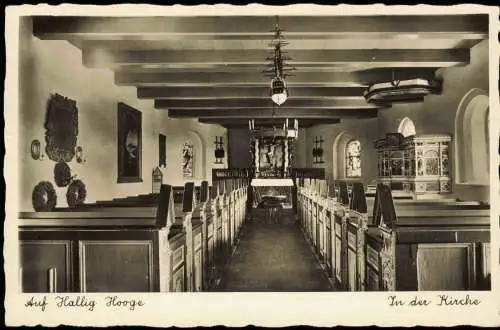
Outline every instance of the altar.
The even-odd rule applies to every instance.
[[[285,209],[292,209],[292,189],[294,185],[292,178],[272,179],[265,179],[253,178],[251,183],[254,199],[254,207],[258,207],[263,205],[278,204]]]

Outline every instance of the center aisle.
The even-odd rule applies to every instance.
[[[331,291],[332,288],[325,272],[316,259],[309,245],[305,239],[297,223],[268,224],[262,221],[249,220],[243,229],[237,246],[228,266],[222,276],[221,282],[215,291],[236,292],[270,292]]]

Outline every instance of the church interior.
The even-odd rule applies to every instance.
[[[489,16],[485,14],[450,15],[334,16],[21,16],[19,23],[19,196],[18,222],[20,257],[19,274],[20,292],[254,292],[491,290],[490,233]]]

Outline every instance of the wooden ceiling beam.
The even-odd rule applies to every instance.
[[[236,119],[218,118],[208,118],[202,117],[197,120],[201,123],[210,124],[217,124],[226,127],[248,127],[248,121],[252,118],[240,118]],[[337,124],[341,122],[341,120],[337,118],[306,119],[298,119],[299,128],[305,128],[321,124]],[[268,127],[277,126],[282,126],[284,119],[282,118],[262,118],[255,120],[255,126],[264,126]]]
[[[270,97],[267,98],[240,98],[218,99],[161,99],[153,101],[156,109],[186,109],[190,108],[201,109],[210,109],[241,108],[245,109],[273,107],[273,102]],[[307,108],[344,109],[363,109],[361,108],[375,109],[379,107],[367,103],[364,98],[358,98],[356,99],[293,99],[287,100],[283,106],[289,108]]]
[[[289,50],[283,55],[290,58],[287,62],[291,65],[302,63],[352,64],[357,63],[383,63],[389,66],[402,64],[413,67],[451,67],[469,64],[470,50],[465,48],[463,49],[343,49],[327,50],[323,49],[309,50]],[[82,49],[84,66],[98,68],[110,67],[116,68],[122,65],[153,64],[161,64],[165,63],[181,65],[198,64],[252,64],[266,66],[269,62],[266,58],[271,56],[269,50],[260,49],[248,50],[175,50],[109,51],[93,49]]]
[[[247,87],[243,86],[221,87],[177,87],[137,87],[137,95],[139,99],[214,99],[237,98],[263,98],[268,99],[270,94],[269,87]],[[291,99],[296,98],[351,98],[362,97],[364,89],[363,87],[318,87],[312,88],[294,87],[289,96]]]
[[[78,16],[35,16],[33,22],[33,31],[36,36],[42,39],[65,39],[73,37],[96,38],[104,36],[109,39],[142,35],[150,35],[158,37],[171,36],[199,35],[244,36],[271,36],[275,21],[274,16],[154,16],[132,17]],[[488,16],[484,14],[471,14],[469,15],[427,15],[353,16],[280,16],[280,26],[285,30],[288,37],[311,35],[330,35],[352,33],[363,34],[376,32],[380,34],[432,32],[449,33],[479,33],[488,31]]]
[[[413,34],[397,33],[392,34],[372,32],[357,35],[350,33],[343,35],[319,35],[315,36],[305,35],[298,38],[294,36],[286,39],[290,43],[286,46],[286,50],[296,49],[300,50],[317,49],[398,49],[436,49],[469,48],[487,37],[487,33],[471,33],[467,34],[459,33],[417,33]],[[142,38],[122,40],[97,40],[75,39],[69,40],[80,49],[102,49],[110,51],[151,50],[190,50],[209,49],[213,50],[220,49],[228,50],[233,49],[268,49],[271,38],[256,35],[252,36],[242,36],[238,38],[218,35],[202,36],[195,36],[185,35],[182,39],[178,36],[167,37],[161,40],[151,40]]]
[[[192,109],[176,109],[168,110],[169,117],[176,118],[183,118],[194,117],[199,118],[203,117],[208,118],[213,118],[213,117],[233,119],[244,118],[300,118],[314,119],[331,118],[372,118],[377,117],[377,109],[340,109],[296,108],[276,108],[273,115],[273,108],[267,108],[235,109],[218,109],[214,110]]]
[[[270,81],[270,77],[263,75],[260,71],[239,73],[241,72],[192,72],[184,73],[180,72],[170,73],[131,73],[119,71],[115,73],[115,83],[118,85],[141,86],[147,86],[208,87],[246,87],[269,87]],[[355,72],[309,72],[297,70],[293,75],[285,78],[288,86],[304,86],[309,87],[313,86],[348,87],[365,87],[372,83],[383,81],[391,81],[393,78],[393,71],[389,69],[375,69]],[[416,78],[431,79],[435,78],[435,68],[422,69],[414,68],[403,68],[399,69],[394,69],[397,79],[403,80]]]

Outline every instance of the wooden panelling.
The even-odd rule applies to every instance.
[[[202,236],[203,235],[199,234],[194,237],[194,249],[195,251],[199,249],[201,249]]]
[[[182,266],[176,271],[174,273],[172,277],[172,287],[173,285],[172,291],[175,292],[181,292],[185,291],[185,273],[184,266]]]
[[[73,276],[72,267],[72,246],[70,241],[23,241],[21,244],[21,265],[22,269],[21,274],[22,292],[49,292],[49,269],[56,269],[56,281],[55,292],[68,292],[72,291]]]
[[[182,246],[178,248],[172,253],[172,268],[175,269],[177,268],[184,263],[184,246]]]
[[[368,245],[366,246],[367,250],[367,254],[366,257],[367,263],[377,271],[378,271],[379,266],[379,259],[378,252],[370,246]]]
[[[208,240],[208,258],[209,264],[212,264],[214,261],[214,242],[212,237],[209,237]]]
[[[194,286],[194,291],[199,292],[203,291],[202,290],[203,272],[203,271],[202,250],[197,250],[199,251],[195,252],[194,259]]]
[[[159,274],[158,279],[160,292],[168,292],[170,289],[171,274],[170,253],[170,243],[168,239],[168,232],[165,230],[163,230],[158,232],[158,268]]]
[[[331,262],[332,254],[332,249],[333,249],[332,245],[332,241],[331,230],[329,226],[327,226],[326,235],[326,254],[325,259],[326,257],[326,262],[329,268],[332,269],[332,265],[333,266]],[[327,224],[329,223],[328,221]]]
[[[356,234],[352,232],[348,232],[347,235],[349,249],[350,248],[356,251],[357,247],[357,243]]]
[[[80,280],[82,292],[146,292],[154,290],[153,255],[153,241],[81,241],[79,246],[80,250]]]
[[[356,265],[357,261],[356,254],[353,250],[348,250],[348,277],[349,291],[356,291],[356,285],[357,269]]]
[[[370,266],[368,266],[367,269],[367,291],[378,291],[380,290],[379,281],[379,276],[378,271],[374,269]]]
[[[491,289],[491,244],[489,243],[485,243],[481,244],[481,253],[482,267],[480,276],[482,277],[481,281],[481,288],[484,289]]]
[[[398,244],[396,247],[396,260],[397,268],[396,275],[397,291],[413,291],[418,290],[417,273],[417,265],[416,261],[417,255],[417,244]]]
[[[339,282],[340,280],[341,282],[341,274],[342,268],[341,258],[342,242],[340,238],[338,237],[336,237],[335,242],[335,266],[336,276]]]
[[[469,244],[419,244],[418,248],[417,257],[418,290],[469,290],[473,289],[471,284],[474,270],[473,249],[473,243]]]

